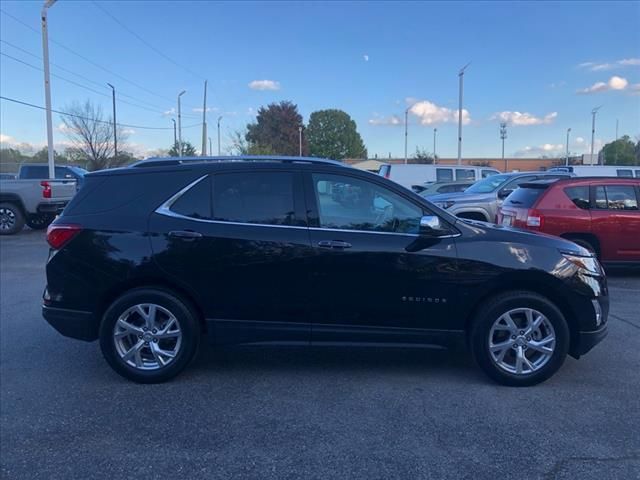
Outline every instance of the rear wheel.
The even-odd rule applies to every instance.
[[[32,229],[37,230],[41,230],[47,228],[55,218],[55,215],[51,214],[35,214],[27,217],[26,224]]]
[[[195,313],[186,303],[176,296],[160,289],[148,288],[137,288],[125,294],[112,303],[104,315],[100,329],[100,344],[104,357],[112,368],[125,378],[141,383],[158,383],[171,379],[185,369],[196,353],[200,337],[200,326]]]
[[[19,207],[12,203],[5,202],[0,204],[0,235],[11,235],[19,232],[23,229],[25,222],[24,215]]]
[[[501,384],[513,386],[530,386],[547,380],[558,370],[565,360],[569,345],[569,331],[566,321],[558,308],[546,298],[533,292],[520,291],[508,293],[495,297],[484,304],[478,313],[470,333],[470,343],[475,360],[487,375]]]

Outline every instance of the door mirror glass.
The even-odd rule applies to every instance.
[[[427,236],[438,236],[443,234],[446,230],[438,216],[429,215],[427,216],[422,216],[420,222],[420,234]]]

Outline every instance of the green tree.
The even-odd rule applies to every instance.
[[[184,156],[196,156],[197,154],[194,146],[188,141],[182,140],[182,155],[178,154],[179,147],[177,142],[173,145],[169,151],[169,156],[173,157]]]
[[[48,147],[43,147],[42,149],[35,153],[31,160],[33,162],[40,163],[44,163],[48,162]],[[67,159],[65,155],[61,154],[54,150],[54,161],[56,164],[61,163],[67,163]]]
[[[247,144],[247,152],[253,154],[273,154],[297,156],[299,152],[299,128],[303,126],[302,116],[298,113],[296,104],[286,101],[278,102],[259,109],[257,114],[256,123],[248,124],[245,137]],[[306,135],[303,134],[302,155],[308,154]]]
[[[636,154],[636,146],[627,134],[625,135],[617,140],[616,140],[605,145],[599,154],[604,160],[604,164],[609,165],[635,165],[639,163]]]
[[[425,150],[427,149],[421,149],[417,146],[415,154],[412,157],[411,163],[420,164],[434,164],[434,156],[430,153]]]
[[[367,158],[367,150],[361,137],[357,130],[356,124],[346,112],[336,109],[328,109],[313,112],[310,117],[306,135],[309,145],[309,149],[312,156],[341,160],[348,158]]]

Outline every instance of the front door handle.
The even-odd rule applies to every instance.
[[[318,242],[318,246],[322,248],[337,249],[345,249],[353,247],[350,243],[342,241],[336,240],[323,240]]]
[[[170,231],[168,235],[173,238],[178,238],[186,240],[192,240],[203,237],[201,233],[189,230],[185,230],[181,231]]]

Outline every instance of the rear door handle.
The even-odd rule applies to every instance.
[[[191,240],[199,238],[203,237],[202,236],[202,234],[198,232],[188,230],[184,230],[182,231],[170,231],[168,235],[173,238],[178,238],[186,240]]]
[[[345,249],[353,247],[350,243],[342,241],[336,240],[324,240],[318,242],[318,246],[322,248],[337,249]]]

